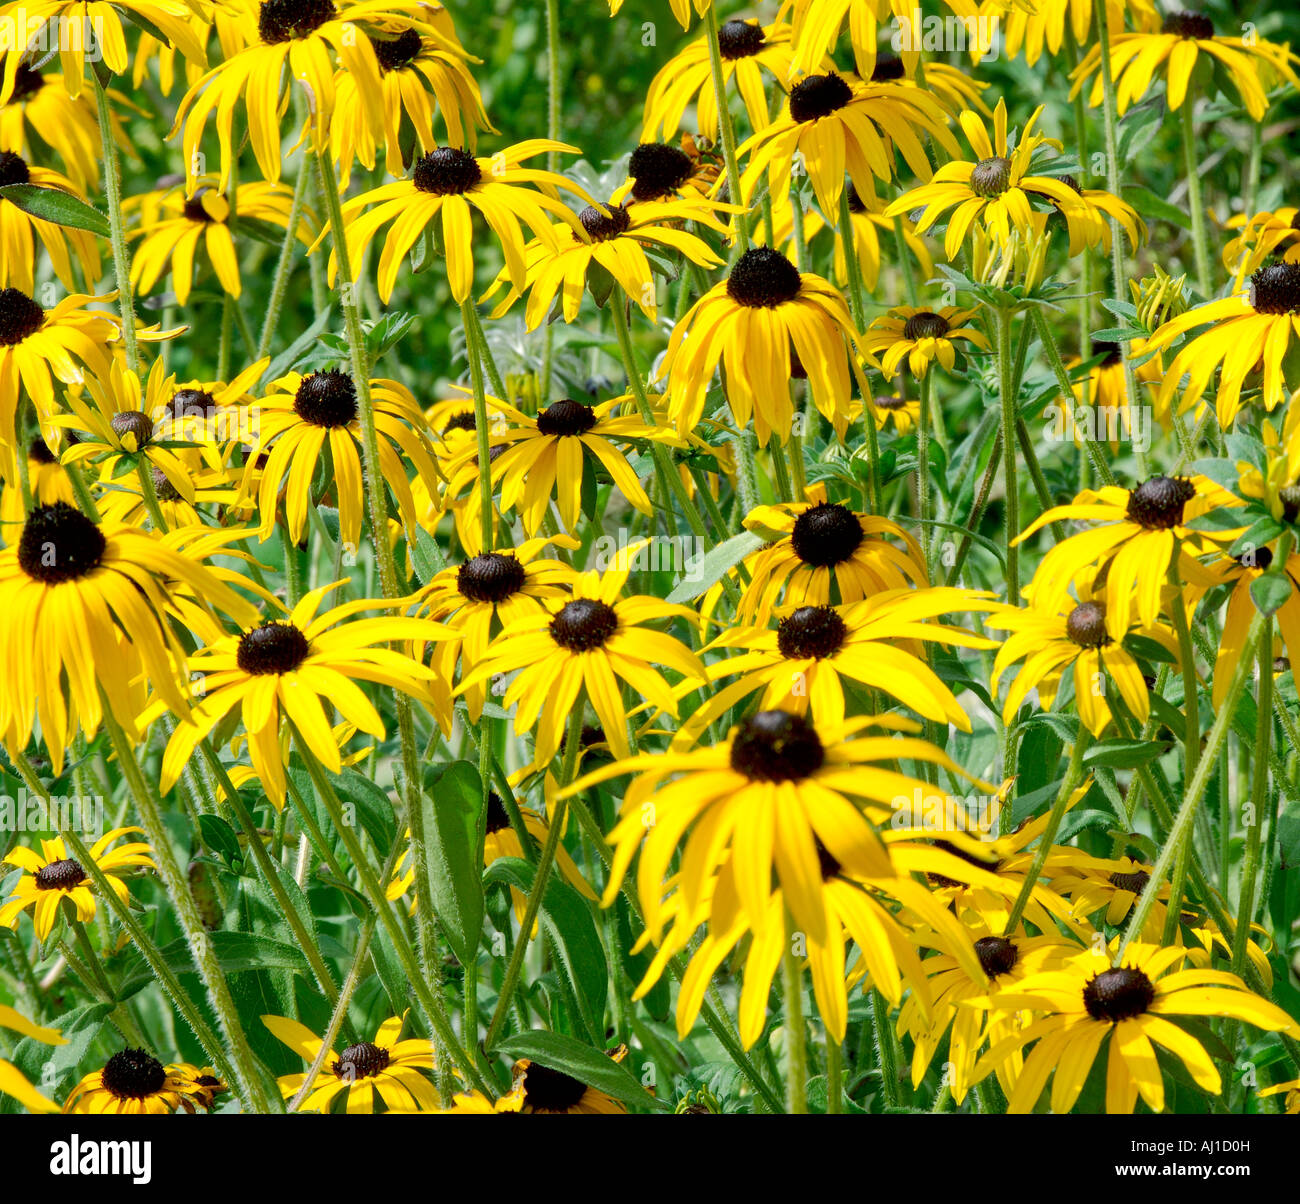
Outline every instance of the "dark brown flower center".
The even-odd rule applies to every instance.
[[[1116,968],[1104,971],[1096,976],[1084,987],[1083,1000],[1088,1014],[1095,1020],[1114,1023],[1138,1016],[1148,1011],[1156,995],[1154,984],[1142,971],[1130,968]]]
[[[151,418],[141,411],[122,411],[113,415],[110,421],[111,428],[119,438],[124,440],[129,436],[134,436],[136,448],[143,448],[152,438],[154,427]]]
[[[928,311],[923,311],[913,315],[906,320],[903,329],[903,339],[911,341],[918,341],[925,338],[942,338],[950,332],[950,323],[941,315]]]
[[[1172,34],[1185,39],[1210,39],[1215,36],[1213,23],[1209,18],[1200,14],[1182,11],[1165,15],[1161,31],[1166,34]]]
[[[977,196],[987,198],[1000,195],[1006,191],[1010,181],[1011,164],[1009,158],[997,156],[981,160],[973,167],[970,178],[970,187]]]
[[[166,1084],[166,1070],[162,1063],[142,1049],[125,1049],[113,1055],[108,1061],[101,1073],[101,1085],[118,1100],[136,1100],[148,1098],[159,1093]]]
[[[1155,476],[1143,482],[1135,489],[1131,490],[1126,509],[1126,516],[1132,521],[1149,530],[1170,530],[1182,522],[1185,504],[1195,497],[1195,489],[1190,480],[1182,477]]]
[[[1262,268],[1251,275],[1248,296],[1249,302],[1257,312],[1271,314],[1300,314],[1300,264],[1280,262]]]
[[[477,555],[460,566],[457,575],[457,586],[460,593],[471,601],[483,603],[500,603],[516,593],[523,587],[526,577],[525,568],[515,555],[495,552],[490,552]]]
[[[1114,367],[1122,362],[1122,355],[1120,347],[1117,343],[1105,341],[1094,342],[1092,349],[1093,355],[1105,355],[1097,367],[1102,368]]]
[[[66,858],[51,862],[40,869],[35,875],[35,883],[38,890],[71,890],[83,881],[87,875],[80,863],[73,859]]]
[[[240,638],[237,649],[237,665],[242,672],[255,676],[290,673],[299,667],[311,652],[309,642],[298,627],[289,622],[270,621],[246,632]]]
[[[777,710],[759,712],[741,722],[733,738],[730,753],[730,768],[752,780],[770,782],[798,781],[813,775],[822,767],[825,759],[824,747],[815,729],[804,716]]]
[[[624,207],[611,202],[604,205],[608,212],[608,217],[595,206],[588,206],[579,213],[579,220],[584,230],[592,241],[601,242],[620,236],[627,231],[630,225],[630,216]]]
[[[336,1077],[351,1082],[378,1075],[388,1067],[391,1057],[390,1051],[369,1042],[362,1042],[345,1048],[334,1062],[332,1070]]]
[[[525,1106],[535,1110],[560,1113],[568,1111],[578,1105],[588,1088],[584,1083],[564,1073],[532,1063],[526,1069],[523,1081]]]
[[[1070,640],[1082,648],[1098,648],[1111,641],[1107,632],[1105,611],[1101,605],[1090,601],[1081,604],[1073,608],[1066,620],[1066,632]]]
[[[1005,937],[990,936],[981,938],[975,942],[975,950],[983,970],[990,979],[996,978],[1011,971],[1017,963],[1019,954],[1016,945]]]
[[[418,190],[436,196],[443,196],[466,193],[482,180],[482,171],[475,158],[465,151],[451,147],[439,147],[425,155],[416,162],[413,172],[413,183]]]
[[[20,566],[27,576],[48,585],[54,585],[84,577],[100,565],[107,548],[106,539],[97,525],[67,502],[56,502],[50,505],[35,507],[28,516],[18,543],[17,558]]]
[[[27,453],[29,460],[42,465],[56,465],[59,461],[43,438],[38,434],[33,439],[29,445]]]
[[[489,794],[485,831],[489,834],[504,830],[511,826],[502,798],[494,791]]]
[[[30,179],[30,174],[27,163],[20,155],[11,151],[0,151],[0,187],[28,183]]]
[[[173,502],[180,500],[181,495],[168,477],[157,466],[150,468],[150,477],[157,497],[160,501]]]
[[[839,612],[828,606],[803,606],[781,619],[778,625],[777,641],[780,654],[787,659],[825,658],[831,656],[841,648],[849,632]]]
[[[1262,572],[1268,570],[1273,563],[1274,555],[1273,551],[1267,547],[1259,547],[1247,551],[1233,558],[1243,567],[1252,568]]]
[[[214,417],[221,407],[211,392],[202,389],[184,388],[175,392],[169,404],[170,412],[173,418],[180,419],[189,417],[208,418]]]
[[[258,22],[259,36],[264,44],[273,45],[308,37],[324,24],[335,17],[336,13],[332,0],[264,0],[260,6]]]
[[[302,379],[295,394],[293,408],[300,418],[308,424],[329,428],[346,427],[358,418],[358,410],[355,385],[350,375],[341,371],[332,369],[312,373]]]
[[[537,429],[542,435],[562,437],[576,437],[592,429],[596,424],[597,420],[592,407],[582,402],[571,399],[561,399],[552,403],[537,415]]]
[[[847,105],[852,100],[852,88],[839,74],[830,73],[822,75],[810,75],[792,87],[789,97],[789,110],[792,120],[798,123],[806,123],[826,117]]]
[[[720,53],[724,59],[735,60],[756,55],[764,48],[765,36],[759,22],[734,19],[721,24],[718,32]]]
[[[45,320],[45,311],[37,302],[19,289],[7,287],[0,290],[0,345],[12,346],[22,342],[42,328]]]
[[[473,410],[463,410],[449,417],[441,430],[444,435],[454,430],[476,431],[476,420]]]
[[[572,652],[586,652],[602,646],[618,631],[618,619],[615,610],[605,603],[595,599],[577,598],[565,604],[549,623],[549,631],[556,644]]]
[[[905,78],[905,64],[901,58],[891,55],[878,55],[871,77],[871,82],[887,82],[899,80]]]
[[[801,278],[798,269],[780,252],[766,246],[746,250],[729,274],[726,288],[730,297],[739,304],[751,308],[774,307],[793,301],[798,297],[801,286]]]
[[[16,70],[10,103],[17,103],[26,100],[39,91],[46,83],[41,73],[24,63],[19,65]]]
[[[1140,896],[1149,882],[1149,874],[1142,870],[1127,873],[1116,872],[1109,875],[1108,881],[1119,890],[1127,891]]]
[[[806,509],[796,520],[792,529],[791,542],[796,555],[806,564],[816,567],[831,567],[850,559],[864,539],[860,521],[855,513],[839,503],[821,502]]]
[[[670,196],[687,183],[693,174],[694,164],[690,156],[680,148],[664,143],[644,143],[637,146],[630,156],[629,173],[634,182],[631,192],[633,197],[640,201],[649,201]]]
[[[416,30],[408,28],[394,38],[382,39],[371,35],[370,40],[381,69],[385,73],[401,69],[411,63],[422,51],[422,41],[420,35]]]

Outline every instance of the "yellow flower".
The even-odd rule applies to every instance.
[[[85,1076],[67,1097],[62,1110],[65,1114],[120,1115],[168,1115],[180,1108],[193,1113],[195,1106],[208,1107],[214,1094],[225,1086],[214,1078],[215,1086],[199,1081],[207,1077],[195,1067],[184,1063],[165,1066],[145,1050],[126,1048],[110,1057],[104,1067]]]
[[[896,375],[904,358],[913,377],[922,379],[936,360],[946,369],[952,370],[956,361],[955,340],[961,339],[980,349],[988,350],[987,338],[977,329],[968,323],[977,311],[948,306],[934,311],[899,305],[874,320],[862,339],[862,347],[869,352],[884,352],[880,365],[887,378]]]

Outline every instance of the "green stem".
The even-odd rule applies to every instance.
[[[790,1114],[806,1114],[808,1069],[802,976],[798,960],[794,954],[791,939],[791,918],[787,915],[787,934],[782,959],[782,969],[787,1077],[787,1109]]]
[[[478,455],[482,550],[485,554],[494,550],[494,525],[493,492],[491,479],[489,425],[482,359],[472,300],[467,297],[461,304],[462,323],[467,343],[467,354],[469,359],[475,414],[475,429]]]
[[[311,177],[311,169],[304,158],[300,163],[284,239],[277,262],[268,299],[268,306],[256,350],[256,359],[262,359],[268,355],[279,321],[293,265],[297,240],[297,231],[301,221]]]
[[[116,142],[113,136],[110,110],[106,91],[96,72],[92,72],[102,153],[104,158],[104,175],[107,216],[110,229],[110,239],[122,325],[123,341],[128,369],[140,375],[140,361],[136,331],[136,318],[122,207],[122,190],[120,164]]]
[[[1012,362],[1011,337],[1011,311],[1002,307],[996,314],[1003,454],[1004,458],[1004,522],[1008,602],[1020,606],[1020,587],[1017,539],[1020,532],[1016,459],[1018,407]]]
[[[932,540],[930,522],[931,515],[930,458],[930,410],[931,374],[927,370],[918,383],[920,397],[917,428],[918,488],[919,511],[921,520],[920,542],[928,579],[931,560],[931,544]],[[868,414],[865,421],[874,425],[873,418]]]
[[[737,141],[727,94],[719,41],[719,27],[714,5],[709,4],[704,16],[712,84],[715,97],[730,201],[738,205],[743,204],[737,153]],[[747,213],[739,213],[735,215],[736,237],[731,253],[731,262],[735,262],[748,247],[750,236],[749,218]]]
[[[1272,621],[1270,617],[1265,619],[1258,652],[1257,719],[1251,802],[1252,806],[1251,822],[1248,828],[1241,878],[1237,914],[1237,924],[1232,943],[1232,971],[1240,975],[1245,960],[1251,925],[1255,911],[1255,892],[1260,866],[1261,839],[1268,794],[1268,753],[1272,729],[1273,660]],[[1226,817],[1221,817],[1221,822],[1226,823]]]
[[[1210,273],[1208,247],[1205,224],[1205,215],[1199,164],[1196,147],[1194,115],[1194,89],[1189,81],[1181,112],[1182,147],[1187,174],[1188,204],[1192,226],[1194,256],[1198,287],[1203,297],[1210,298]]]

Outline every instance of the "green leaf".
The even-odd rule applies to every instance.
[[[1190,229],[1189,217],[1182,209],[1169,203],[1143,186],[1126,186],[1122,188],[1122,198],[1148,219],[1162,220],[1183,229]]]
[[[434,910],[453,952],[462,965],[473,964],[483,927],[484,896],[477,841],[478,816],[482,805],[482,779],[475,765],[464,760],[436,767],[437,775],[426,775],[426,783],[419,799],[427,848],[428,887]]]
[[[205,814],[199,817],[199,825],[204,843],[221,857],[232,868],[243,858],[237,836],[226,821],[215,815]]]
[[[1167,751],[1170,746],[1156,741],[1112,739],[1093,744],[1084,754],[1083,763],[1087,766],[1103,766],[1111,768],[1132,768],[1157,758]]]
[[[417,526],[414,543],[410,545],[411,558],[418,576],[422,584],[428,585],[436,574],[446,566],[445,558],[435,538],[421,526]]]
[[[713,585],[733,566],[763,546],[765,539],[756,533],[744,531],[726,540],[706,553],[696,573],[679,584],[668,596],[666,601],[675,604],[683,603],[702,595]]]
[[[342,802],[354,804],[361,824],[374,843],[381,857],[386,857],[396,836],[396,818],[388,794],[373,781],[354,769],[346,768],[341,775],[329,775]]]
[[[111,234],[106,217],[84,202],[62,190],[24,183],[0,187],[0,195],[31,216],[62,226],[85,230],[105,238]]]
[[[1232,544],[1229,554],[1236,557],[1265,546],[1282,534],[1284,527],[1269,514],[1259,519]]]
[[[219,930],[202,934],[210,943],[223,972],[229,974],[252,970],[286,969],[297,972],[310,979],[310,969],[302,951],[295,945],[256,933]],[[138,952],[123,974],[118,992],[119,1001],[137,992],[155,980],[151,969]],[[167,965],[178,974],[196,973],[192,947],[187,939],[181,938],[166,944],[160,951]]]
[[[1292,585],[1289,575],[1280,572],[1275,574],[1271,572],[1262,575],[1250,584],[1251,597],[1260,613],[1267,616],[1276,613],[1291,597]]]
[[[669,1105],[651,1095],[630,1072],[603,1053],[566,1036],[541,1030],[531,1030],[516,1035],[499,1043],[495,1050],[515,1059],[526,1058],[550,1069],[558,1070],[628,1105],[666,1111]]]

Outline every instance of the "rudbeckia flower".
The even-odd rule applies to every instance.
[[[108,376],[111,368],[107,345],[118,338],[119,324],[108,312],[86,309],[87,303],[112,301],[116,294],[101,297],[70,293],[48,311],[18,287],[0,288],[0,440],[11,445],[16,442],[14,423],[21,390],[31,398],[41,419],[56,412],[54,378],[68,385],[82,382],[81,364],[93,374]]]
[[[1300,207],[1280,206],[1275,209],[1251,215],[1235,214],[1225,224],[1226,229],[1237,229],[1242,232],[1224,246],[1222,258],[1225,268],[1234,275],[1238,291],[1246,278],[1273,257],[1292,264],[1300,263]]]
[[[1300,81],[1291,66],[1291,60],[1300,61],[1287,47],[1256,37],[1216,37],[1211,18],[1196,12],[1167,12],[1158,32],[1115,33],[1110,42],[1111,74],[1114,79],[1117,111],[1121,115],[1146,93],[1154,73],[1163,70],[1167,79],[1167,107],[1174,111],[1183,105],[1191,78],[1203,54],[1223,68],[1252,120],[1262,122],[1268,107],[1267,91],[1277,79],[1300,89]],[[1087,101],[1097,108],[1103,101],[1103,82],[1100,69],[1101,48],[1099,43],[1093,45],[1073,73],[1072,99],[1095,76]]]
[[[578,147],[536,138],[507,148],[490,157],[477,158],[455,146],[438,147],[417,160],[409,178],[382,185],[349,201],[343,206],[351,262],[356,263],[381,226],[392,221],[378,264],[378,292],[383,303],[389,302],[403,258],[430,223],[439,217],[449,285],[457,304],[471,296],[474,279],[473,211],[477,208],[501,246],[510,283],[521,290],[526,279],[525,250],[521,221],[541,241],[559,249],[550,215],[558,216],[576,230],[580,223],[555,194],[560,187],[593,203],[583,188],[560,174],[521,166],[524,161],[547,152],[578,153]],[[330,280],[336,268],[336,257],[330,252]]]
[[[993,687],[1016,661],[1023,661],[1008,691],[1003,711],[1004,722],[1011,724],[1029,690],[1036,688],[1041,709],[1051,711],[1064,673],[1073,669],[1074,701],[1081,721],[1098,738],[1113,719],[1108,694],[1112,684],[1139,725],[1146,723],[1151,708],[1147,685],[1137,661],[1123,645],[1127,636],[1136,635],[1159,644],[1177,660],[1180,650],[1173,630],[1156,622],[1129,623],[1116,634],[1108,620],[1108,609],[1115,605],[1115,591],[1125,586],[1119,581],[1095,590],[1091,572],[1084,569],[1075,583],[1079,601],[1067,597],[1053,605],[1039,604],[1037,591],[1031,586],[1026,591],[1031,603],[1026,607],[997,612],[984,620],[987,627],[1011,632],[999,650],[993,668]],[[1124,608],[1132,616],[1131,605]]]
[[[130,65],[124,21],[130,26],[136,23],[126,13],[161,32],[186,58],[200,64],[206,61],[204,46],[191,25],[193,9],[181,0],[113,0],[112,4],[99,0],[19,0],[0,11],[0,19],[11,22],[10,39],[15,29],[32,32],[50,21],[55,30],[82,29],[92,22],[96,31],[95,38],[62,36],[58,44],[64,89],[73,100],[80,96],[85,80],[85,65],[93,48],[112,75],[125,75]],[[0,104],[7,104],[14,89],[22,56],[11,45],[0,81]]]
[[[1071,504],[1053,507],[1025,528],[1016,542],[1023,542],[1049,523],[1076,518],[1101,523],[1053,545],[1041,562],[1033,580],[1034,604],[1052,611],[1064,605],[1071,584],[1087,566],[1096,564],[1099,576],[1106,569],[1106,602],[1105,629],[1111,640],[1120,641],[1128,634],[1135,599],[1141,625],[1153,627],[1161,610],[1162,594],[1171,565],[1177,563],[1181,581],[1196,581],[1204,574],[1195,557],[1214,551],[1217,543],[1233,541],[1242,530],[1206,532],[1192,529],[1187,524],[1212,510],[1242,504],[1231,493],[1201,475],[1189,477],[1153,476],[1131,490],[1116,486],[1081,492]]]
[[[1043,971],[989,997],[990,1005],[1004,1009],[1030,1009],[1048,1014],[994,1046],[978,1064],[977,1080],[1000,1066],[1010,1053],[1035,1042],[1008,1102],[1009,1115],[1030,1112],[1055,1068],[1051,1099],[1052,1112],[1064,1114],[1074,1106],[1104,1042],[1109,1041],[1106,1077],[1106,1111],[1111,1114],[1131,1114],[1140,1095],[1153,1112],[1164,1111],[1165,1084],[1152,1042],[1177,1057],[1200,1089],[1216,1096],[1221,1090],[1220,1074],[1196,1037],[1166,1018],[1177,1016],[1205,1016],[1236,1019],[1267,1031],[1296,1031],[1296,1022],[1274,1004],[1249,992],[1237,976],[1221,970],[1174,970],[1189,955],[1186,949],[1134,943],[1128,947],[1119,966],[1112,966],[1109,956],[1091,951],[1081,953],[1062,969]]]
[[[325,1060],[298,1111],[328,1113],[334,1101],[342,1094],[348,1114],[376,1112],[376,1094],[388,1113],[432,1112],[438,1109],[438,1099],[430,1078],[424,1072],[434,1069],[432,1045],[427,1039],[399,1039],[406,1015],[386,1019],[379,1027],[373,1040],[350,1045]],[[312,1065],[318,1057],[323,1041],[298,1020],[265,1014],[261,1021],[276,1038]],[[307,1081],[306,1071],[279,1077],[278,1083],[285,1100],[293,1098]]]
[[[1150,351],[1169,347],[1179,336],[1207,324],[1211,327],[1182,345],[1168,368],[1160,392],[1160,403],[1167,406],[1180,393],[1179,413],[1184,412],[1200,400],[1216,367],[1222,366],[1214,398],[1219,423],[1226,430],[1241,409],[1241,393],[1248,375],[1260,371],[1260,403],[1270,411],[1287,395],[1283,366],[1294,337],[1300,337],[1300,263],[1279,262],[1253,272],[1247,290],[1194,308],[1164,323],[1145,344]]]
[[[101,147],[95,102],[87,94],[72,98],[64,88],[61,76],[45,75],[11,51],[10,56],[19,58],[8,99],[0,105],[0,144],[32,160],[34,147],[48,147],[60,158],[65,173],[78,190],[94,192],[98,189]],[[114,111],[110,115],[115,139],[121,146],[127,139],[120,119]],[[110,89],[109,98],[119,102],[124,98]]]
[[[632,774],[610,842],[615,852],[601,905],[611,906],[639,848],[637,888],[652,941],[662,930],[661,896],[671,860],[681,846],[681,904],[692,914],[701,900],[704,882],[731,855],[739,908],[755,933],[769,928],[772,874],[783,890],[798,929],[817,941],[826,941],[828,924],[818,843],[852,876],[872,879],[897,877],[889,854],[857,799],[886,807],[892,799],[928,788],[895,769],[898,759],[930,762],[960,773],[943,751],[920,739],[890,735],[858,736],[867,727],[898,728],[902,722],[861,717],[836,726],[815,725],[799,714],[778,710],[757,712],[734,727],[725,740],[709,748],[646,754],[620,760],[584,776],[564,793],[570,794],[613,777]]]
[[[958,116],[977,161],[955,159],[935,170],[932,181],[908,191],[885,208],[885,217],[899,216],[924,208],[915,226],[918,233],[926,232],[944,212],[957,207],[948,220],[944,251],[949,260],[955,260],[973,223],[978,219],[998,243],[1005,244],[1014,228],[1024,240],[1033,236],[1031,197],[1053,202],[1073,229],[1078,221],[1089,226],[1085,242],[1093,245],[1101,239],[1100,227],[1105,224],[1084,198],[1059,177],[1033,172],[1033,161],[1039,149],[1058,146],[1032,130],[1044,107],[1038,106],[1013,145],[1009,142],[1005,102],[1000,100],[994,114],[993,138],[978,115],[968,110]]]
[[[75,506],[76,498],[66,472],[43,438],[37,433],[31,439],[25,452],[27,478],[32,501],[38,505],[47,505],[60,501]],[[9,448],[13,461],[4,470],[4,487],[0,502],[0,524],[20,524],[25,521],[27,510],[23,497],[21,469],[17,463],[18,448]]]
[[[1016,58],[1023,49],[1027,66],[1033,67],[1046,49],[1054,59],[1065,44],[1065,35],[1068,27],[1077,46],[1088,45],[1095,14],[1100,5],[1094,0],[1033,0],[1028,5],[1017,0],[995,0],[988,10],[999,18],[1002,29],[1005,52],[1008,58]],[[1116,33],[1124,29],[1126,15],[1135,29],[1146,32],[1160,28],[1161,15],[1151,0],[1107,0],[1107,11],[1113,46]]]
[[[802,605],[815,606],[858,602],[884,590],[899,590],[929,583],[919,545],[891,519],[856,513],[840,503],[827,501],[824,484],[807,490],[808,502],[759,506],[744,519],[748,530],[779,533],[782,537],[754,554],[746,563],[752,579],[743,592],[737,616],[764,625],[779,601],[790,607]]]
[[[497,1111],[512,1111],[524,1114],[560,1114],[581,1115],[626,1114],[626,1106],[606,1093],[569,1075],[542,1065],[530,1059],[520,1059],[512,1069],[512,1090],[497,1103]],[[607,1052],[612,1061],[620,1064],[626,1057],[627,1047],[620,1046]]]
[[[293,372],[272,382],[259,403],[257,440],[247,460],[241,488],[242,497],[257,497],[263,539],[269,537],[279,513],[278,496],[284,490],[284,517],[292,540],[301,541],[311,503],[313,479],[322,456],[328,454],[333,473],[327,484],[335,492],[340,521],[340,541],[355,548],[359,545],[365,506],[362,457],[362,431],[355,384],[349,373],[333,369],[303,375]],[[439,479],[422,410],[409,389],[394,380],[378,379],[371,381],[380,469],[407,531],[416,529],[416,511],[407,475],[408,462],[431,488]]]
[[[481,551],[481,529],[465,548],[468,557],[462,564],[443,569],[415,596],[416,614],[443,622],[449,636],[434,647],[434,665],[443,681],[454,681],[460,666],[467,670],[480,662],[493,636],[505,626],[524,618],[545,614],[547,601],[567,598],[574,571],[561,561],[541,555],[549,543],[562,547],[577,547],[577,541],[565,536],[533,539],[507,550]],[[466,691],[465,696],[470,722],[478,723],[488,694],[482,683]],[[450,734],[452,717],[450,709],[440,717],[445,731]]]
[[[900,151],[914,174],[925,181],[931,178],[931,165],[922,141],[927,135],[954,156],[960,149],[946,126],[947,116],[941,104],[926,91],[893,83],[853,82],[834,72],[807,76],[791,87],[786,114],[750,137],[736,152],[749,162],[740,183],[745,202],[751,201],[765,172],[772,196],[787,193],[794,156],[800,153],[823,215],[837,221],[845,171],[861,196],[875,196],[875,179],[886,181],[895,177],[895,148]]]
[[[905,358],[912,377],[922,379],[936,360],[946,369],[953,370],[956,360],[956,340],[964,340],[974,347],[989,351],[987,339],[977,328],[967,324],[977,311],[973,309],[963,310],[951,305],[932,311],[909,306],[898,306],[873,321],[860,340],[865,351],[883,354],[880,361],[882,370],[888,378],[896,375]]]
[[[777,22],[763,27],[757,20],[730,19],[719,26],[719,38],[724,84],[734,82],[745,106],[751,131],[758,132],[770,124],[771,116],[766,89],[770,84],[787,91],[791,68],[790,26]],[[658,135],[668,139],[681,128],[683,115],[694,104],[696,128],[703,137],[716,144],[719,134],[718,108],[712,80],[707,39],[701,35],[659,69],[647,90],[642,140],[647,141]]]
[[[0,692],[0,729],[16,749],[27,747],[36,718],[56,775],[62,772],[65,750],[78,728],[90,739],[98,729],[106,700],[116,718],[132,733],[138,706],[134,681],[144,674],[167,706],[179,714],[189,708],[177,681],[184,658],[178,641],[164,622],[173,583],[184,583],[210,607],[218,608],[238,621],[256,612],[203,562],[203,551],[178,551],[150,532],[106,522],[97,524],[64,502],[34,507],[16,541],[0,552],[0,604],[9,620],[0,627],[0,660],[6,667],[6,688]]]
[[[794,355],[803,366],[814,405],[841,433],[845,428],[850,389],[849,343],[859,340],[842,295],[822,277],[801,272],[780,252],[765,246],[745,251],[727,277],[698,300],[674,328],[658,377],[666,378],[671,416],[682,433],[692,430],[703,416],[709,383],[720,365],[724,374],[724,390],[737,426],[746,427],[752,418],[760,445],[766,446],[775,431],[783,444],[791,435],[794,413],[791,391],[791,366]]]
[[[571,399],[556,400],[532,417],[494,399],[493,403],[510,425],[493,432],[490,445],[504,449],[491,460],[491,478],[494,489],[499,488],[501,511],[516,509],[529,536],[536,535],[548,510],[553,493],[564,530],[574,532],[579,522],[584,474],[598,466],[608,473],[628,503],[648,516],[654,512],[648,497],[620,447],[650,441],[681,447],[684,441],[670,429],[647,425],[637,416],[619,413],[622,397],[593,405]]]
[[[185,1063],[165,1065],[143,1049],[126,1048],[112,1055],[101,1069],[86,1075],[69,1094],[61,1110],[66,1114],[116,1115],[170,1115],[180,1108],[192,1113],[196,1105],[206,1108],[205,1099],[211,1100],[211,1089],[198,1082],[201,1075],[197,1068]]]
[[[281,809],[285,799],[285,759],[280,742],[281,720],[290,720],[313,755],[332,773],[342,772],[341,756],[322,702],[337,709],[348,722],[380,740],[386,734],[382,718],[357,681],[375,682],[417,696],[437,674],[414,659],[385,645],[390,641],[446,639],[444,628],[430,620],[392,614],[360,620],[350,618],[360,611],[389,608],[396,603],[361,599],[318,613],[326,594],[346,584],[346,580],[318,588],[305,595],[286,619],[271,619],[208,644],[189,658],[190,675],[200,702],[174,730],[163,755],[160,790],[165,794],[176,782],[198,744],[233,707],[241,706],[252,764],[270,800]],[[155,703],[142,718],[150,719],[159,709]]]
[[[31,1113],[40,1114],[55,1113],[59,1111],[59,1106],[44,1096],[33,1087],[22,1072],[10,1062],[0,1059],[0,1092],[12,1097]],[[0,1026],[47,1045],[56,1046],[69,1044],[57,1030],[36,1025],[7,1005],[0,1005]]]
[[[22,846],[15,846],[3,860],[25,871],[0,909],[0,925],[15,929],[20,913],[32,907],[37,937],[41,943],[48,938],[56,923],[61,903],[66,899],[75,907],[77,921],[84,923],[94,919],[96,912],[95,888],[84,867],[74,859],[68,857],[62,837],[41,841],[41,852]],[[122,836],[143,831],[135,827],[113,828],[90,847],[90,854],[123,904],[129,903],[129,891],[120,874],[136,866],[154,867],[148,844],[133,841],[109,849]]]
[[[953,611],[988,612],[1001,610],[1001,604],[987,600],[993,595],[964,589],[882,590],[864,601],[845,606],[805,605],[786,611],[775,628],[737,625],[728,629],[700,651],[737,650],[740,654],[708,665],[710,682],[741,674],[739,680],[719,690],[684,723],[673,743],[688,747],[709,724],[750,695],[762,689],[761,709],[784,708],[800,714],[810,713],[815,723],[839,726],[846,718],[845,680],[885,692],[928,719],[970,731],[970,722],[950,690],[917,654],[917,640],[974,648],[995,648],[997,643],[952,626],[925,622]]]
[[[694,618],[694,611],[647,596],[621,596],[640,544],[629,545],[626,556],[617,556],[604,572],[588,571],[574,578],[571,601],[550,600],[547,613],[525,617],[508,624],[489,645],[481,662],[464,675],[456,693],[461,694],[499,673],[517,673],[501,703],[508,708],[518,704],[513,721],[517,734],[536,729],[534,763],[545,764],[557,754],[565,724],[584,689],[616,756],[627,756],[626,713],[619,677],[636,692],[674,716],[678,707],[671,688],[652,664],[667,665],[682,675],[704,681],[704,668],[688,647],[676,639],[645,625],[648,621],[671,617]]]
[[[717,206],[700,198],[694,201],[639,202],[626,207],[610,201],[604,213],[593,205],[582,210],[575,225],[560,222],[552,227],[551,238],[536,238],[524,248],[525,280],[514,285],[492,312],[493,319],[504,315],[524,291],[530,293],[525,316],[528,329],[537,329],[549,313],[558,292],[562,294],[564,320],[571,323],[577,319],[591,266],[599,265],[652,322],[657,321],[655,279],[644,248],[679,252],[692,263],[711,270],[723,262],[701,238],[679,227],[688,220],[725,234],[725,228],[713,213]],[[513,275],[508,265],[481,300],[487,300]]]
[[[85,231],[36,218],[7,199],[0,199],[0,284],[12,285],[30,295],[34,291],[35,235],[44,247],[56,276],[69,291],[75,291],[76,283],[71,263],[74,253],[86,281],[99,280],[100,262],[95,237]],[[25,185],[64,192],[81,201],[86,201],[71,180],[52,169],[29,163],[15,151],[3,150],[0,154],[0,188],[15,185]]]
[[[191,291],[198,249],[201,243],[222,291],[234,299],[242,295],[242,284],[235,244],[228,225],[232,217],[261,221],[283,229],[287,227],[293,201],[293,190],[283,185],[258,181],[238,186],[233,207],[228,198],[204,183],[187,199],[178,188],[129,198],[122,205],[125,212],[140,210],[142,224],[130,234],[141,239],[132,258],[131,281],[139,296],[147,295],[163,275],[170,271],[177,302],[185,306]],[[306,246],[314,239],[311,214],[300,216],[296,237]]]
[[[184,162],[192,163],[210,116],[216,114],[221,156],[219,192],[227,192],[234,149],[232,132],[235,104],[244,97],[249,137],[263,179],[276,184],[281,174],[281,119],[288,103],[281,96],[281,79],[286,69],[310,93],[312,114],[308,130],[314,150],[323,153],[328,149],[330,128],[336,112],[335,57],[357,85],[357,105],[378,125],[384,114],[379,63],[367,30],[405,24],[428,36],[447,42],[447,38],[419,17],[425,6],[418,0],[262,0],[256,16],[256,41],[211,69],[189,89],[179,105],[170,138],[182,130]]]
[[[412,130],[422,153],[432,152],[438,145],[434,135],[434,114],[441,116],[448,145],[475,148],[478,129],[491,130],[478,87],[468,66],[472,58],[449,43],[454,37],[450,16],[441,6],[425,16],[444,34],[441,38],[429,37],[408,26],[392,37],[369,35],[379,67],[384,116],[378,127],[360,102],[358,81],[346,70],[338,75],[335,115],[330,127],[331,151],[339,166],[341,187],[347,188],[354,159],[370,171],[375,167],[377,145],[383,143],[389,175],[402,176],[410,156],[403,149],[404,130]]]

